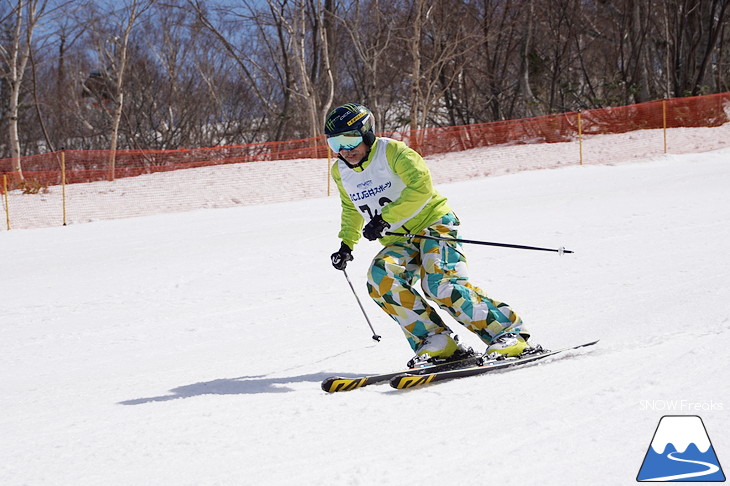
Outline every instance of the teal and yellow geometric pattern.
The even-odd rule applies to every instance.
[[[451,331],[427,300],[432,301],[481,339],[487,345],[497,336],[505,331],[529,334],[518,315],[506,304],[489,298],[483,291],[469,282],[466,259],[462,252],[460,243],[419,239],[412,239],[387,245],[375,256],[368,274],[368,290],[370,295],[379,306],[399,324],[414,352],[428,334]],[[419,234],[457,239],[458,219],[453,213],[449,213]],[[420,279],[423,295],[414,287]]]

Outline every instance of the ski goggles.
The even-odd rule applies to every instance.
[[[342,150],[351,150],[357,147],[363,142],[363,138],[360,132],[356,130],[333,135],[327,138],[327,143],[334,153],[338,153]]]

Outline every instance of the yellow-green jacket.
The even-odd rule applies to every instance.
[[[366,161],[358,167],[352,168],[339,158],[332,166],[332,176],[338,188],[342,207],[340,239],[351,248],[359,241],[367,214],[358,209],[353,201],[358,199],[358,194],[350,194],[343,185],[341,171],[353,170],[360,172],[366,170],[378,153],[383,153],[381,144],[385,144],[385,157],[394,177],[401,179],[393,182],[402,188],[398,197],[379,209],[383,220],[392,224],[398,222],[403,224],[398,228],[393,228],[392,231],[403,233],[418,233],[451,211],[444,196],[438,193],[433,187],[430,172],[424,160],[416,151],[399,141],[378,137],[372,147]],[[379,240],[384,246],[403,239],[395,236],[385,236]]]

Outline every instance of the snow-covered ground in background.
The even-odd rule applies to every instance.
[[[55,227],[0,232],[3,261],[0,276],[0,483],[4,485],[237,485],[572,484],[631,485],[634,481],[662,415],[701,415],[721,464],[730,464],[730,246],[730,148],[705,153],[661,156],[617,165],[574,166],[439,184],[462,220],[462,238],[573,249],[572,256],[465,245],[473,281],[494,297],[510,303],[529,325],[535,340],[550,348],[601,338],[599,345],[548,363],[401,392],[381,385],[329,396],[320,389],[320,380],[333,374],[351,376],[401,368],[411,353],[398,328],[365,294],[365,271],[378,243],[360,243],[348,272],[382,341],[376,344],[343,276],[329,265],[329,254],[338,248],[339,207],[336,196],[273,204],[201,210]],[[136,199],[125,189],[120,203],[143,210],[150,202]],[[475,337],[459,328],[463,341],[482,349]],[[132,178],[114,187],[134,187]],[[156,174],[157,181],[177,174]],[[433,164],[449,163],[447,155]]]
[[[293,201],[323,197],[337,190],[328,182],[330,161],[326,159],[301,159],[295,160],[256,162],[191,169],[151,174],[108,182],[72,184],[66,187],[66,216],[69,223],[82,223],[110,219],[132,217],[209,208],[222,208]],[[585,136],[582,144],[577,140],[562,143],[501,145],[431,156],[427,159],[435,182],[442,184],[536,169],[555,168],[579,165],[582,161],[584,165],[608,165],[644,160],[664,153],[664,130],[641,130],[629,133]],[[11,227],[17,229],[57,226],[63,224],[63,203],[61,186],[51,186],[41,194],[27,195],[18,190],[10,192],[9,202]],[[730,122],[718,127],[702,128],[676,128],[667,130],[667,153],[672,154],[697,153],[730,147]],[[33,179],[33,172],[26,172],[26,176]]]

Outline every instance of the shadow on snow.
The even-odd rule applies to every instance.
[[[237,378],[221,379],[181,386],[170,390],[169,394],[153,397],[140,398],[122,401],[120,405],[137,405],[154,402],[159,402],[208,395],[235,395],[291,392],[296,390],[284,385],[293,383],[314,382],[318,383],[333,375],[329,373],[314,373],[291,377],[269,378],[265,375],[255,376],[246,376]],[[339,374],[343,377],[356,377],[359,375]]]

